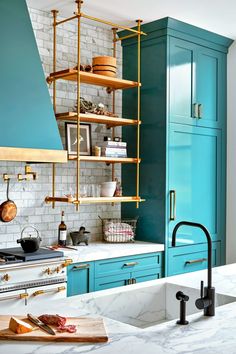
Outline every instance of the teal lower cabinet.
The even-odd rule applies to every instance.
[[[207,268],[207,243],[203,244],[200,244],[188,246],[184,246],[169,248],[168,253],[168,267],[170,275],[175,275],[190,272],[201,270]],[[212,267],[221,265],[221,245],[220,241],[218,242],[213,242],[212,247]]]
[[[146,254],[100,260],[91,262],[75,263],[67,267],[67,296],[79,295],[85,293],[123,286],[156,279],[162,277],[163,270],[162,266],[163,254],[160,252]]]
[[[155,268],[146,270],[140,271],[138,271],[132,272],[131,277],[131,284],[143,282],[147,281],[154,280],[158,279],[162,277],[162,269],[160,268]]]
[[[75,263],[68,266],[67,271],[67,296],[79,295],[81,294],[88,293],[94,291],[94,262],[86,262],[82,263]]]
[[[102,277],[98,278],[95,279],[95,291],[103,290],[118,287],[128,285],[130,282],[131,277],[131,273],[123,273],[125,274],[120,274],[109,276]]]
[[[152,254],[135,255],[135,256],[115,258],[111,259],[100,260],[95,262],[95,291],[133,284],[137,282],[141,282],[145,281],[159,279],[162,275],[162,253],[150,253]]]

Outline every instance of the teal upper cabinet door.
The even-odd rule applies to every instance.
[[[226,91],[224,88],[226,84],[226,69],[225,56],[224,54],[211,49],[198,46],[197,51],[196,84],[198,111],[197,125],[202,126],[216,128],[221,128],[224,121],[224,113],[225,109],[224,104],[226,100]]]
[[[196,120],[194,116],[194,103],[196,103],[195,81],[196,73],[196,45],[190,42],[171,37],[170,40],[169,72],[169,79],[170,101],[169,99],[170,121],[172,122],[195,125],[196,124]]]
[[[169,103],[170,117],[170,122],[202,126],[204,127],[221,128],[223,120],[225,107],[222,97],[226,98],[226,93],[223,89],[225,86],[225,79],[226,69],[225,56],[223,53],[186,41],[174,37],[170,37],[170,44],[169,49],[170,53],[169,60],[169,74],[170,78],[169,83],[170,99]]]
[[[221,237],[222,227],[221,217],[222,193],[223,188],[221,171],[222,167],[221,131],[220,130],[176,124],[171,124],[169,138],[169,189],[167,193],[170,200],[169,204],[170,208],[168,217],[169,231],[169,247],[171,244],[171,237],[174,226],[179,222],[185,220],[200,223],[207,227],[213,240],[217,240]],[[206,241],[204,236],[200,230],[187,227],[181,227],[178,232],[177,241],[177,245],[189,245]]]

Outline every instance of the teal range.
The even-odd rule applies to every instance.
[[[156,243],[165,243],[165,275],[173,275],[205,268],[207,264],[207,247],[204,236],[200,230],[183,227],[179,229],[177,237],[177,247],[171,247],[171,237],[174,226],[180,221],[186,220],[203,224],[209,229],[213,242],[213,266],[225,264],[226,220],[226,101],[227,51],[233,40],[168,17],[143,25],[142,30],[148,34],[141,37],[141,137],[140,196],[146,200],[138,209],[130,203],[122,203],[122,217],[139,217],[137,232],[137,239]],[[122,40],[123,52],[123,78],[137,80],[137,38]],[[137,116],[137,90],[124,90],[123,95],[123,117],[128,118]],[[124,195],[135,195],[135,168],[131,166],[122,166],[122,180]],[[128,156],[136,156],[136,130],[131,127],[123,127],[123,140],[128,142]]]

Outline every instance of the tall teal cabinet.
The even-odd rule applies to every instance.
[[[177,237],[177,247],[171,248],[171,237],[174,226],[180,221],[184,220],[198,222],[206,226],[210,232],[213,242],[213,266],[225,264],[225,248],[226,236],[225,232],[226,192],[226,94],[227,52],[232,40],[224,37],[170,18],[165,18],[141,26],[148,35],[142,37],[141,48],[141,79],[142,83],[141,94],[141,150],[140,195],[147,200],[137,209],[131,203],[122,204],[122,215],[128,217],[139,216],[137,239],[147,241],[165,243],[165,274],[170,275],[202,269],[207,265],[206,241],[201,231],[187,227],[180,228]],[[136,79],[136,70],[137,40],[132,38],[123,41],[123,77],[129,79]],[[137,92],[127,90],[123,92],[123,117],[133,117],[136,113],[135,100]],[[133,195],[134,191],[135,170],[130,165],[122,168],[123,187],[125,195]],[[127,126],[123,131],[123,140],[128,141],[128,152],[130,156],[135,153],[135,132]]]

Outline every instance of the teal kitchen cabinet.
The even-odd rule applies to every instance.
[[[184,273],[196,271],[201,270],[207,267],[207,244],[194,244],[196,245],[191,245],[179,247],[174,247],[169,249],[168,258],[167,263],[168,261],[168,268],[171,275],[176,275]],[[221,263],[220,256],[220,241],[218,242],[213,242],[212,247],[212,266],[216,266]]]
[[[169,66],[170,88],[170,121],[177,123],[188,124],[214,128],[221,128],[224,124],[224,115],[225,103],[221,98],[224,94],[223,87],[225,87],[225,75],[226,59],[224,54],[215,50],[210,49],[197,44],[173,37],[169,38]]]
[[[221,217],[223,201],[222,180],[222,143],[221,130],[171,123],[169,126],[168,161],[168,186],[170,205],[168,228],[168,246],[171,247],[171,237],[174,226],[179,222],[185,220],[197,221],[207,227],[213,241],[220,240],[223,232],[222,218]],[[181,227],[181,237],[177,237],[177,245],[182,245],[205,242],[205,237],[200,230],[185,226]]]
[[[67,296],[71,296],[112,288],[133,284],[139,282],[147,281],[161,278],[163,273],[163,264],[162,266],[163,259],[162,252],[157,252],[153,253],[143,254],[93,261],[92,262],[74,263],[68,266],[67,271]]]
[[[84,262],[82,263],[74,263],[68,266],[67,271],[67,296],[79,295],[82,294],[94,291],[94,262]]]
[[[100,260],[95,262],[95,291],[133,284],[140,282],[158,279],[162,276],[162,253],[154,253],[138,255],[127,257],[121,257],[117,258]]]
[[[148,35],[141,37],[141,118],[142,122],[141,139],[140,194],[146,201],[140,204],[139,209],[129,203],[122,203],[122,217],[140,216],[137,228],[137,238],[140,240],[165,244],[165,275],[170,275],[178,273],[201,269],[206,267],[205,255],[206,241],[203,234],[197,229],[181,227],[177,235],[177,247],[172,248],[170,242],[173,228],[178,221],[186,220],[204,224],[209,230],[215,246],[214,265],[225,264],[225,242],[226,152],[226,101],[227,51],[233,40],[170,18],[165,18],[143,25],[142,29]],[[137,80],[137,65],[135,61],[137,53],[137,39],[130,38],[122,41],[123,51],[123,76],[127,79]],[[123,95],[123,117],[135,117],[137,113],[135,101],[137,93],[133,90],[124,90]],[[135,169],[131,166],[122,166],[122,182],[125,195],[133,195],[135,188],[133,181],[135,177]],[[136,156],[135,133],[130,127],[123,127],[122,134],[123,140],[128,142],[128,154]],[[185,265],[179,265],[181,259],[185,262],[196,260]]]

